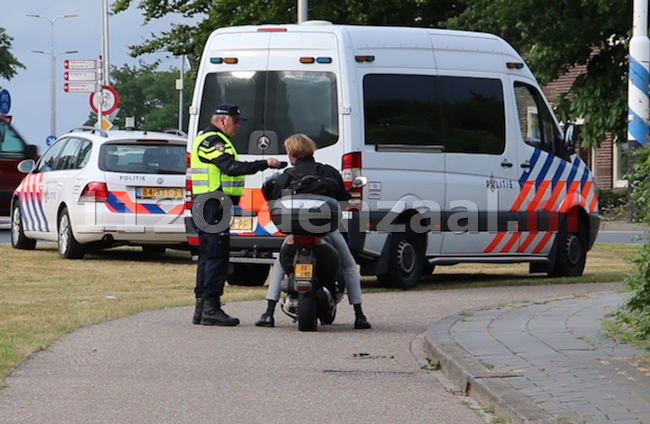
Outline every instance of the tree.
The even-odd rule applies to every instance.
[[[130,46],[133,57],[162,50],[169,51],[175,55],[188,54],[196,58],[200,56],[208,36],[216,28],[237,25],[250,25],[270,23],[295,23],[297,16],[297,0],[180,0],[174,1],[152,0],[139,0],[137,7],[143,10],[145,23],[172,13],[178,13],[186,17],[204,14],[208,17],[197,25],[175,25],[171,31],[162,33],[138,46]],[[334,0],[326,2],[310,2],[309,7],[309,18],[327,20],[336,23],[378,25],[436,26],[460,12],[460,0],[367,0],[362,2],[357,0]],[[116,0],[112,10],[117,13],[128,9],[136,0]]]
[[[582,117],[585,123],[581,130],[583,146],[598,146],[603,139],[605,131],[611,131],[621,140],[626,140],[627,106],[627,79],[628,71],[627,56],[632,17],[632,2],[611,2],[604,0],[548,0],[543,2],[538,0],[479,0],[468,2],[469,6],[458,16],[451,18],[447,23],[450,28],[477,30],[498,34],[524,54],[525,60],[544,86],[576,64],[587,64],[587,73],[580,76],[566,95],[561,96],[555,107],[559,120],[572,121]]]
[[[0,28],[0,77],[9,80],[15,76],[17,72],[17,68],[21,68],[25,69],[25,66],[16,59],[10,52],[12,45],[13,38],[6,34],[5,28]]]
[[[114,68],[111,72],[112,85],[118,93],[120,110],[113,123],[116,127],[125,128],[125,117],[135,117],[135,128],[155,131],[178,127],[179,94],[175,87],[175,80],[179,77],[180,71],[173,67],[166,71],[158,71],[159,63],[147,64],[140,60],[139,66],[131,66],[124,64],[120,69]],[[185,77],[185,86],[190,87],[194,86],[194,76],[186,72]],[[86,125],[93,125],[96,121],[96,113],[91,113]],[[184,110],[188,109],[191,99],[189,95],[184,97]],[[186,128],[187,118],[186,116],[184,129]]]

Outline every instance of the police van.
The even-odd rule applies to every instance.
[[[316,160],[336,167],[348,186],[356,175],[365,175],[369,181],[365,187],[352,190],[353,203],[342,215],[348,241],[364,275],[376,275],[381,283],[406,289],[416,286],[422,275],[432,273],[435,266],[471,262],[502,263],[528,262],[531,272],[544,272],[552,276],[581,276],[587,255],[596,238],[599,224],[598,201],[592,173],[574,151],[578,128],[568,123],[562,131],[535,78],[519,54],[504,40],[492,34],[435,29],[336,25],[321,20],[301,24],[248,26],[221,28],[211,34],[203,52],[190,111],[189,141],[207,124],[218,103],[236,103],[249,121],[243,121],[233,140],[241,160],[265,159],[270,156],[286,161],[282,142],[293,133],[306,133],[317,144]],[[273,169],[246,177],[246,191],[231,223],[231,284],[262,285],[283,237],[272,222],[260,188]],[[199,244],[191,220],[191,195],[187,197],[185,217],[189,243]]]

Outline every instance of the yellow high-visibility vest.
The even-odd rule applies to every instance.
[[[231,196],[243,196],[245,176],[230,176],[223,173],[214,163],[203,162],[200,158],[204,158],[211,161],[219,157],[224,154],[231,154],[237,162],[238,160],[238,155],[234,146],[228,138],[223,134],[219,132],[207,132],[198,136],[194,141],[190,161],[190,172],[192,184],[192,193],[196,195],[219,190]],[[220,151],[217,147],[201,148],[201,145],[204,140],[217,134],[225,143],[225,149]]]

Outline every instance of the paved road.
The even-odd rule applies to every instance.
[[[0,408],[3,424],[138,423],[335,423],[396,423],[478,424],[486,422],[466,404],[467,398],[457,396],[442,371],[425,371],[424,336],[429,326],[450,314],[515,301],[544,299],[581,293],[617,290],[619,283],[488,288],[438,291],[417,291],[364,294],[364,308],[373,325],[371,331],[352,330],[353,309],[343,303],[335,324],[314,333],[301,333],[286,315],[277,314],[276,328],[257,328],[252,324],[266,306],[263,300],[226,304],[226,310],[243,321],[241,326],[232,328],[204,327],[190,324],[192,307],[174,308],[148,312],[82,329],[67,336],[22,364],[6,380],[8,387],[0,391]]]

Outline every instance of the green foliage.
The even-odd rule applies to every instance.
[[[178,127],[179,92],[175,88],[175,80],[180,77],[180,71],[173,67],[166,71],[158,71],[159,63],[147,64],[141,61],[138,66],[130,66],[126,64],[120,68],[111,70],[112,86],[117,90],[120,99],[119,104],[120,110],[113,123],[116,127],[125,128],[125,117],[135,117],[135,128],[145,130],[161,130]],[[186,73],[184,77],[185,81],[184,111],[188,109],[191,99],[191,89],[194,85],[194,75]],[[86,125],[93,125],[96,121],[96,115],[92,112]],[[187,129],[188,114],[184,112],[184,124],[183,129]]]
[[[21,68],[25,69],[25,66],[16,59],[10,52],[12,45],[13,38],[6,33],[4,28],[0,28],[0,77],[10,81],[17,73],[17,68]]]
[[[628,195],[627,189],[598,189],[598,202],[601,219],[606,220],[618,220],[624,217],[627,213]]]
[[[628,331],[628,336],[637,341],[650,341],[650,241],[641,248],[633,261],[635,266],[633,272],[625,279],[630,291],[630,296],[624,305],[619,310],[617,314],[618,323],[624,325]],[[650,147],[644,147],[636,150],[636,159],[628,178],[632,186],[632,199],[638,208],[638,216],[643,223],[650,224],[650,177]]]
[[[569,93],[561,97],[555,106],[559,120],[574,121],[578,118],[583,118],[585,123],[581,130],[583,146],[598,146],[603,139],[605,131],[611,131],[621,140],[626,140],[627,98],[627,44],[630,34],[632,11],[632,2],[613,3],[602,0],[549,0],[543,3],[538,0],[480,0],[472,2],[460,16],[450,19],[449,26],[454,28],[485,31],[500,35],[524,55],[528,64],[539,80],[541,85],[546,85],[576,64],[587,65],[587,73],[578,79]]]
[[[197,15],[206,15],[206,19],[195,25],[180,24],[145,41],[140,45],[129,46],[134,57],[162,50],[169,51],[175,55],[189,54],[194,65],[198,61],[206,41],[211,32],[220,27],[263,24],[295,23],[297,19],[297,0],[138,0],[116,0],[112,7],[115,13],[121,12],[133,5],[142,10],[145,23],[170,14],[179,14],[184,17],[193,17]],[[367,0],[362,2],[355,0],[331,0],[333,1],[309,2],[308,19],[328,20],[335,23],[350,24],[420,26],[427,27],[442,26],[445,21],[461,12],[464,8],[461,0]]]

